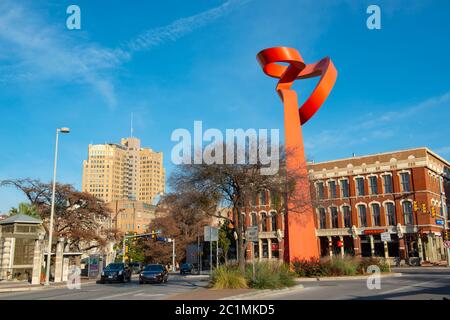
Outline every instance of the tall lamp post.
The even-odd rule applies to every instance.
[[[69,133],[70,129],[66,127],[56,128],[56,139],[55,148],[54,163],[53,176],[52,189],[51,206],[50,223],[49,227],[48,246],[47,256],[46,273],[46,278],[45,285],[49,285],[50,272],[51,256],[52,243],[53,223],[54,212],[55,202],[56,178],[57,161],[58,151],[58,141],[59,133]]]

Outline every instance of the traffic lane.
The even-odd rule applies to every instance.
[[[374,299],[378,300],[385,299],[437,299],[450,298],[450,270],[425,270],[408,270],[403,277],[390,277],[380,278],[381,282],[381,288],[370,290],[367,286],[367,280],[352,280],[330,281],[302,282],[305,288],[296,292],[276,294],[264,297],[261,299],[294,300],[329,300],[352,299]],[[398,272],[403,272],[403,270],[395,270]]]
[[[51,289],[45,289],[26,292],[6,293],[0,294],[0,300],[97,300],[107,300],[136,299],[161,299],[171,295],[180,293],[195,289],[201,286],[206,286],[207,282],[178,277],[169,277],[169,282],[162,284],[139,284],[138,280],[134,279],[128,283],[111,283],[102,284],[98,283],[90,284],[82,284],[80,289],[69,289],[66,287]]]

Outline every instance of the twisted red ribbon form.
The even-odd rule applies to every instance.
[[[306,65],[303,60],[300,54],[296,49],[285,47],[275,47],[262,50],[258,53],[257,58],[265,73],[269,76],[280,79],[277,85],[276,89],[283,101],[284,99],[283,90],[289,90],[296,79],[302,79],[321,76],[321,78],[310,96],[299,109],[301,125],[305,123],[316,113],[328,96],[334,86],[337,76],[337,71],[329,57],[324,58],[316,63]],[[281,65],[278,63],[288,63],[288,66]]]
[[[302,136],[302,127],[318,110],[331,92],[337,77],[337,72],[331,60],[327,57],[314,64],[306,65],[298,51],[294,49],[285,47],[276,47],[263,50],[257,54],[257,58],[265,73],[270,76],[279,79],[276,89],[282,100],[284,105],[285,146],[290,155],[286,155],[286,167],[289,175],[297,175],[307,177],[308,174]],[[302,259],[319,258],[319,250],[316,238],[314,209],[311,204],[309,186],[307,182],[302,182],[295,185],[295,189],[293,193],[293,198],[302,199],[305,204],[299,208],[292,199],[288,200],[287,211],[285,218],[284,258],[286,262],[291,263],[296,258]],[[314,77],[321,77],[312,93],[302,106],[298,108],[297,95],[291,87],[295,80]],[[287,63],[287,66],[280,63]]]

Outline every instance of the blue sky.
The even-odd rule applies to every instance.
[[[134,112],[134,131],[144,145],[165,153],[165,165],[170,173],[171,132],[178,127],[192,130],[194,120],[202,120],[205,128],[283,128],[282,106],[275,91],[276,80],[265,76],[254,58],[262,48],[282,45],[298,48],[307,63],[314,62],[329,54],[339,71],[337,82],[329,98],[321,109],[303,128],[308,157],[317,161],[392,150],[425,146],[450,159],[450,129],[448,122],[450,111],[450,58],[449,23],[450,1],[329,1],[292,1],[236,0],[106,1],[24,1],[0,0],[0,132],[2,139],[0,158],[0,179],[32,177],[50,181],[52,173],[55,128],[68,125],[73,132],[61,138],[57,180],[81,187],[82,161],[86,158],[88,143],[117,142],[130,133],[130,114]],[[4,212],[25,198],[12,188],[0,188],[0,212]],[[382,30],[369,30],[366,26],[368,4],[378,4],[382,11]],[[66,25],[66,9],[72,3],[81,7],[81,30],[67,30]],[[312,90],[315,79],[295,84],[301,100]]]

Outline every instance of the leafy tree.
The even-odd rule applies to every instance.
[[[11,216],[18,214],[24,214],[32,217],[39,218],[40,218],[39,213],[36,207],[33,205],[26,203],[22,203],[19,203],[18,208],[14,208],[14,207],[10,209],[9,214]]]
[[[78,191],[70,184],[56,184],[55,201],[54,230],[54,238],[59,237],[63,237],[69,240],[69,245],[71,249],[79,251],[84,251],[99,247],[104,247],[110,241],[117,240],[118,234],[107,222],[109,221],[111,214],[110,210],[104,202],[87,193]],[[51,207],[52,183],[44,183],[39,180],[33,179],[17,179],[15,180],[5,180],[0,182],[0,186],[12,186],[22,191],[30,202],[30,206],[34,207],[43,223],[44,227],[48,233],[49,220]]]
[[[228,224],[226,223],[222,223],[220,228],[219,231],[219,246],[223,251],[223,256],[225,263],[226,265],[228,261],[228,253],[233,240],[234,243],[233,229],[229,228]]]

